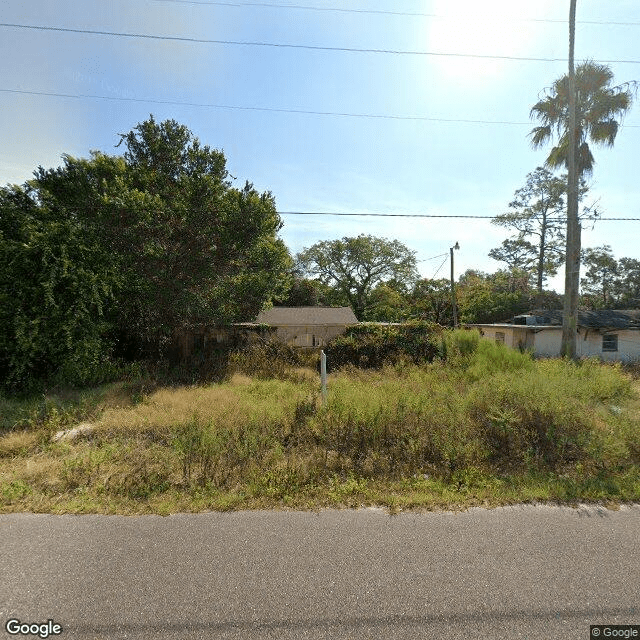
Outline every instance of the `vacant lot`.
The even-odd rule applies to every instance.
[[[278,377],[269,379],[237,373],[221,385],[148,388],[140,381],[108,385],[90,391],[61,393],[27,400],[0,400],[2,427],[0,439],[0,511],[160,513],[214,509],[383,505],[393,510],[413,508],[433,509],[543,501],[620,503],[640,500],[640,402],[637,383],[618,367],[591,361],[575,364],[557,360],[532,361],[529,356],[486,342],[449,346],[446,359],[420,366],[403,362],[377,370],[344,369],[330,376],[327,403],[320,402],[318,378],[313,370],[277,367]],[[82,422],[91,423],[93,430],[70,442],[53,442],[53,434]]]

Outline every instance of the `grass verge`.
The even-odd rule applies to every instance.
[[[532,361],[529,356],[486,342],[472,342],[461,349],[449,342],[446,360],[423,365],[401,363],[375,370],[347,368],[330,375],[328,401],[321,406],[315,371],[288,368],[275,380],[236,373],[227,382],[215,385],[149,389],[133,383],[108,385],[88,391],[24,400],[0,400],[0,510],[63,513],[170,513],[186,511],[274,508],[310,509],[380,505],[392,511],[411,509],[459,509],[529,502],[598,502],[610,505],[640,501],[640,384],[619,367],[591,361],[574,364],[559,360]],[[51,435],[78,422],[91,422],[94,431],[72,442],[53,442]]]

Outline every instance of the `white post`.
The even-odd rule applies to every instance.
[[[325,350],[321,350],[321,388],[322,399],[323,405],[326,401],[327,391],[327,383],[326,360],[326,355],[324,351]]]

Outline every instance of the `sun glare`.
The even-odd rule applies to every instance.
[[[534,17],[529,14],[524,15],[522,9],[531,6],[510,0],[488,0],[482,3],[472,0],[435,0],[432,4],[434,14],[440,17],[430,20],[427,36],[428,49],[435,52],[504,56],[523,56],[531,53],[531,45],[540,32],[540,25],[519,21],[523,17]],[[436,56],[432,64],[444,75],[452,79],[458,79],[466,84],[478,84],[497,79],[508,70],[508,60],[447,56]],[[537,17],[543,17],[546,2],[536,3],[538,10]]]

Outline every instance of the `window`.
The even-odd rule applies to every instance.
[[[498,343],[504,344],[505,342],[505,333],[503,332],[496,332],[495,335],[495,342]]]
[[[603,335],[602,340],[602,352],[618,352],[618,334],[610,334],[608,335]]]

